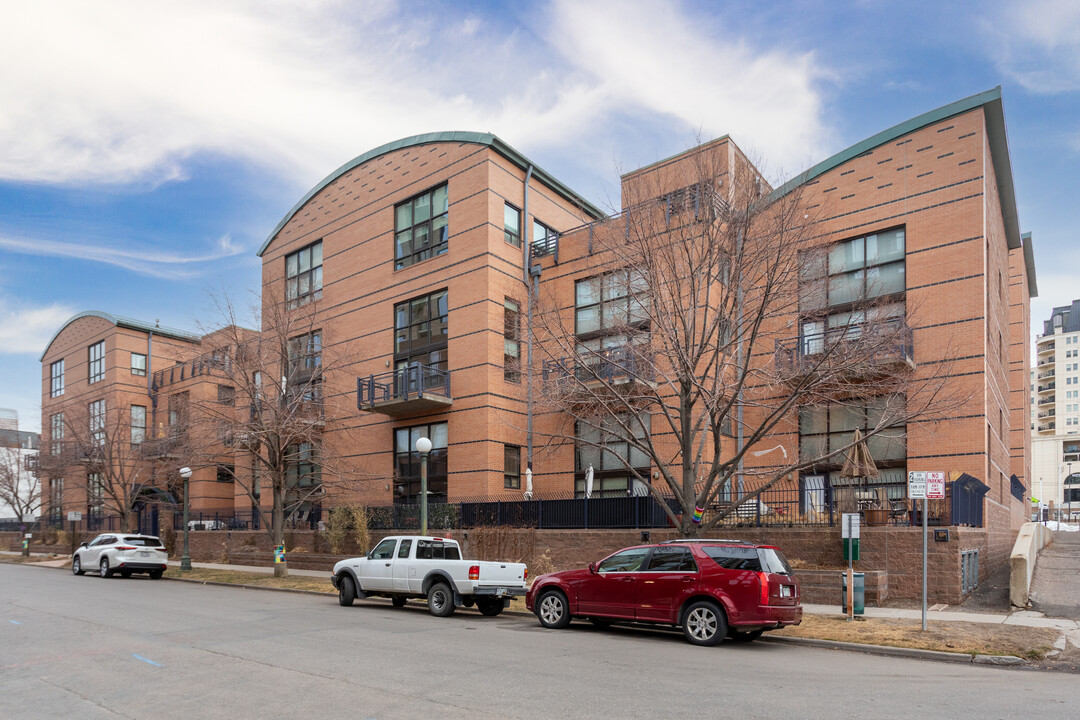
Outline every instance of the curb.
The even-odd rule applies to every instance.
[[[841,650],[868,654],[964,664],[973,664],[999,666],[1025,666],[1029,663],[1020,657],[1012,656],[977,655],[962,653],[953,653],[912,648],[885,646],[795,637],[763,635],[758,641],[788,644],[823,649]]]

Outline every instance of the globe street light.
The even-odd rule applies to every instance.
[[[421,457],[421,488],[420,511],[420,534],[423,536],[427,534],[427,469],[428,455],[431,450],[432,446],[430,439],[422,437],[416,440],[415,447]]]
[[[189,550],[189,479],[192,474],[192,468],[185,466],[180,469],[179,473],[183,480],[183,551],[180,567],[182,571],[187,571],[191,570],[191,562]]]

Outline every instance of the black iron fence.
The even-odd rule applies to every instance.
[[[431,394],[451,398],[450,381],[450,373],[437,367],[416,363],[393,371],[357,379],[358,408],[363,409],[381,403],[387,403],[394,400],[403,401],[416,398],[424,394]]]

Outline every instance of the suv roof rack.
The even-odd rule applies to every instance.
[[[738,539],[708,538],[676,538],[664,542],[664,544],[681,543],[725,543],[751,545],[757,545],[754,543],[746,540]]]

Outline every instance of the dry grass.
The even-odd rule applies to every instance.
[[[923,632],[919,621],[876,618],[859,619],[849,622],[844,617],[804,615],[801,625],[771,632],[776,635],[961,653],[995,655],[1011,655],[1031,659],[1041,658],[1051,649],[1060,632],[1054,629],[985,623],[950,622],[929,621],[927,631]]]
[[[328,594],[336,594],[329,578],[329,573],[324,577],[316,577],[293,575],[282,578],[275,577],[271,574],[226,570],[195,568],[189,571],[182,571],[171,567],[164,576],[168,578],[273,588],[311,591]]]

